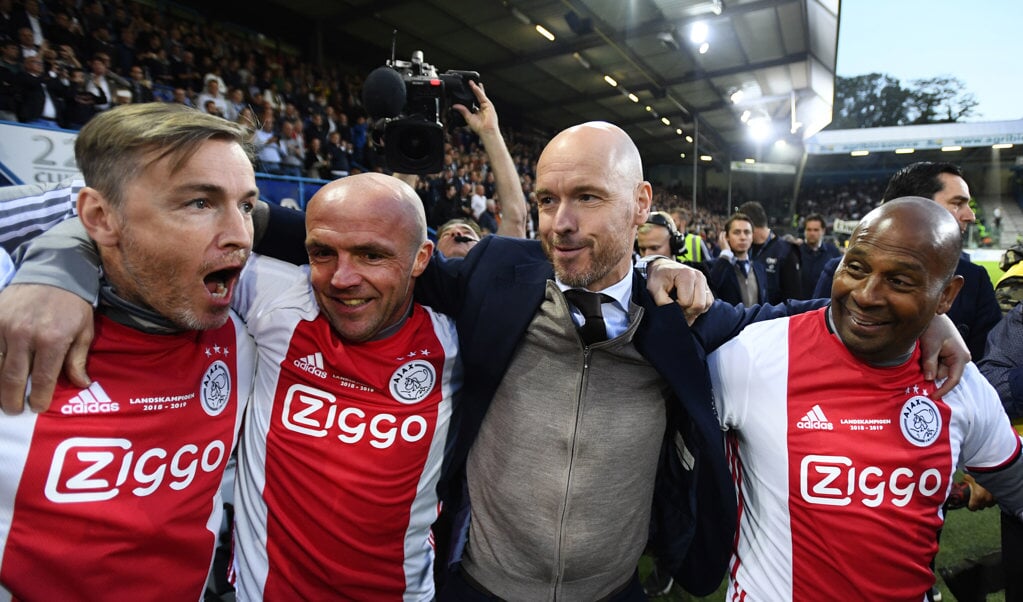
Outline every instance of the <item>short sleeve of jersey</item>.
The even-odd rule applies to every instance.
[[[742,429],[750,410],[750,406],[758,397],[757,388],[764,386],[765,379],[764,368],[754,364],[756,355],[749,346],[757,344],[759,339],[777,340],[785,335],[788,327],[788,319],[776,319],[750,325],[737,337],[725,344],[709,355],[708,362],[714,393],[714,401],[721,426],[725,429]]]
[[[285,262],[253,254],[250,258],[241,275],[232,303],[232,307],[248,325],[259,319],[265,312],[280,308],[285,305],[280,292],[291,289],[297,281],[308,281],[308,266],[299,267]],[[303,297],[298,305],[307,306],[307,298]]]
[[[1019,444],[1019,439],[1004,411],[996,392],[981,374],[975,365],[971,362],[967,366],[960,384],[950,393],[948,397],[959,397],[969,416],[971,423],[961,449],[960,466],[973,470],[981,471],[998,469],[1015,457]]]

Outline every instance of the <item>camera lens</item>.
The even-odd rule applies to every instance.
[[[402,155],[414,161],[419,161],[425,159],[432,149],[430,142],[423,132],[409,129],[401,139],[399,146]]]

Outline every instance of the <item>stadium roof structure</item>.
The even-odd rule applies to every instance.
[[[989,122],[947,123],[905,126],[821,131],[805,141],[805,151],[810,154],[842,154],[905,151],[956,149],[1023,144],[1023,120]]]
[[[283,36],[293,14],[304,37],[294,44],[365,65],[381,66],[391,53],[392,35],[396,30],[396,58],[408,60],[414,50],[423,50],[425,61],[443,70],[476,70],[502,113],[547,135],[587,120],[608,120],[621,126],[635,139],[647,164],[684,163],[679,155],[709,154],[719,166],[752,154],[748,123],[771,123],[785,135],[806,139],[831,120],[840,0],[271,0],[272,10],[256,11],[251,1],[228,0],[203,4],[199,10],[221,20],[247,21],[259,30]],[[693,30],[706,26],[706,49],[692,39]]]

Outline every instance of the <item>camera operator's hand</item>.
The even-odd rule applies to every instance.
[[[470,79],[468,85],[476,97],[480,108],[474,113],[462,104],[455,104],[451,107],[459,112],[470,129],[478,136],[482,138],[487,134],[496,133],[500,135],[497,113],[493,105],[485,95],[482,84],[478,84]]]
[[[460,113],[468,126],[480,139],[487,152],[490,163],[494,170],[496,178],[496,195],[502,202],[501,220],[497,234],[507,236],[522,238],[526,236],[526,224],[527,206],[515,164],[500,132],[497,113],[494,106],[485,94],[482,85],[471,80],[467,83],[477,99],[479,108],[474,114],[462,104],[454,104],[453,108]]]

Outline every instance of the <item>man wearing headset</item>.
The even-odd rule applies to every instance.
[[[645,224],[640,226],[637,233],[636,252],[642,257],[657,255],[668,257],[707,273],[707,263],[710,259],[710,255],[703,241],[699,236],[692,234],[685,234],[679,231],[670,215],[662,211],[652,211]]]

